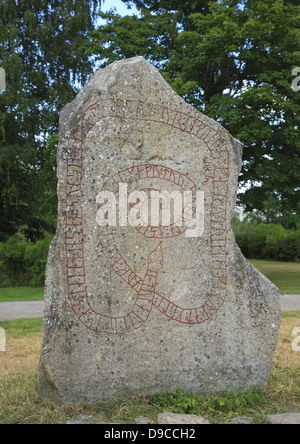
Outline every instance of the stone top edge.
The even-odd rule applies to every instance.
[[[114,83],[117,75],[121,72],[136,66],[140,72],[147,71],[152,73],[151,78],[153,82],[157,81],[165,86],[166,94],[173,94],[174,100],[177,100],[177,104],[186,108],[186,112],[190,112],[193,115],[198,115],[200,119],[205,121],[212,126],[218,127],[218,131],[222,132],[224,136],[227,135],[226,139],[230,142],[234,149],[237,159],[241,162],[242,153],[244,145],[242,142],[235,138],[218,122],[207,116],[187,102],[168,84],[156,67],[149,62],[142,56],[138,56],[130,58],[116,61],[104,68],[96,71],[71,103],[67,104],[61,111],[60,116],[60,134],[69,132],[70,128],[68,122],[72,121],[71,128],[76,120],[84,110],[86,105],[94,96],[96,100],[107,100],[105,88]],[[119,99],[119,97],[114,97],[111,95],[108,99]]]

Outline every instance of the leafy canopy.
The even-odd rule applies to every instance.
[[[217,120],[245,144],[243,173],[240,178],[241,189],[240,200],[247,205],[248,210],[256,209],[266,214],[269,219],[276,218],[278,214],[299,213],[300,193],[299,129],[300,111],[300,93],[292,89],[292,69],[300,65],[300,6],[298,0],[246,0],[242,1],[228,0],[196,0],[188,2],[177,0],[134,0],[125,2],[128,6],[133,4],[139,9],[139,15],[122,17],[114,11],[100,16],[107,22],[91,33],[91,42],[85,53],[98,57],[102,67],[116,60],[141,54],[160,69],[162,74],[174,89],[190,103],[209,116]]]
[[[86,81],[92,72],[93,63],[83,51],[88,31],[94,30],[94,23],[100,2],[96,0],[46,0],[0,0],[0,66],[6,70],[7,91],[0,94],[0,241],[21,230],[28,238],[35,240],[40,237],[45,229],[55,230],[56,196],[55,160],[58,126],[58,117],[60,109],[72,100],[80,85]]]

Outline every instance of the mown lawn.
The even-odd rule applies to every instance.
[[[295,263],[279,262],[260,260],[249,260],[256,268],[276,285],[279,289],[282,294],[300,294],[300,263]]]
[[[0,352],[0,424],[65,424],[68,420],[77,421],[82,415],[88,416],[90,423],[99,424],[104,422],[110,424],[134,424],[136,417],[149,417],[156,425],[158,414],[167,411],[178,413],[190,413],[205,417],[213,423],[232,423],[237,416],[251,416],[256,424],[262,424],[267,423],[265,415],[289,412],[300,412],[300,385],[299,364],[300,352],[293,351],[292,346],[293,338],[292,334],[294,329],[300,326],[300,312],[283,313],[278,345],[275,353],[273,370],[267,387],[264,392],[253,390],[247,393],[208,395],[190,395],[180,392],[163,394],[149,398],[142,396],[130,400],[126,399],[113,399],[108,402],[99,403],[89,406],[85,404],[64,406],[58,406],[42,398],[39,394],[37,388],[37,371],[42,342],[42,319],[12,321],[0,323],[0,328],[5,328],[7,339],[6,352]]]
[[[44,288],[24,287],[17,287],[13,288],[0,288],[0,302],[12,302],[33,301],[39,301],[43,300],[44,294]]]

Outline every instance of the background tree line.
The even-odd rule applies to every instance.
[[[282,224],[282,218],[294,217],[298,222],[288,229],[296,232],[299,219],[300,187],[299,137],[300,93],[291,89],[293,68],[300,65],[300,6],[298,0],[195,0],[184,2],[180,0],[124,0],[125,5],[137,7],[138,14],[123,17],[116,12],[102,13],[100,0],[47,0],[0,0],[0,64],[7,72],[7,91],[0,94],[0,242],[13,246],[12,235],[31,245],[49,238],[55,232],[57,211],[56,182],[56,153],[58,138],[58,119],[60,109],[72,100],[97,67],[103,68],[113,61],[132,56],[141,55],[156,66],[171,86],[187,101],[204,113],[218,121],[245,144],[243,173],[240,178],[241,190],[239,198],[249,212],[259,211],[265,223]]]
[[[56,195],[56,156],[59,110],[72,100],[78,91],[80,85],[87,81],[93,70],[93,64],[88,55],[84,54],[84,48],[89,39],[88,33],[95,29],[95,21],[101,3],[97,0],[64,0],[0,0],[0,64],[6,71],[7,91],[0,96],[0,241],[5,241],[13,234],[21,232],[30,240],[35,241],[43,237],[46,231],[55,232],[57,204]]]

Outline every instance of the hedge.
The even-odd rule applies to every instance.
[[[235,220],[233,224],[233,228],[235,233],[237,243],[241,249],[245,257],[252,259],[261,259],[279,261],[287,261],[292,262],[300,260],[300,230],[290,230],[285,228],[281,225],[273,224],[260,224],[256,225],[248,221],[242,222],[238,222]]]
[[[0,243],[0,274],[2,282],[6,282],[11,286],[43,286],[44,284],[46,266],[48,253],[51,240],[49,237],[36,243],[28,242],[20,236],[16,235],[11,237],[4,243]]]

